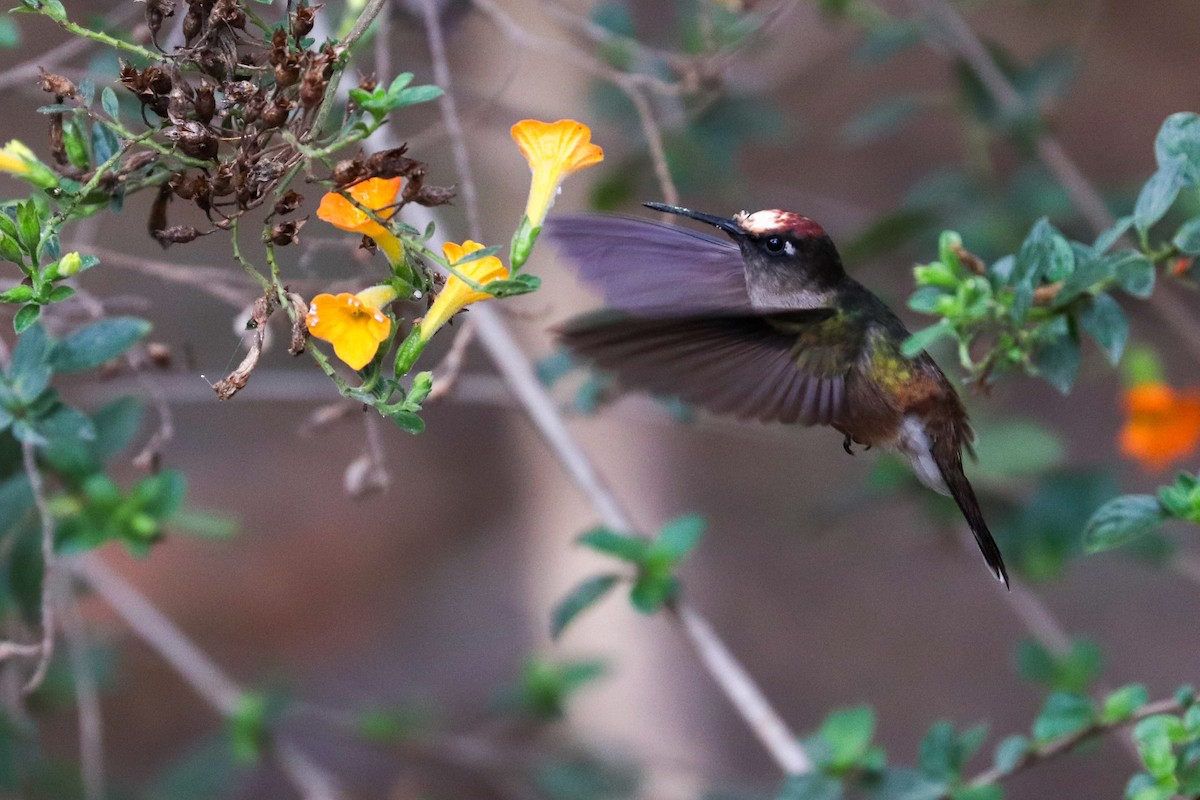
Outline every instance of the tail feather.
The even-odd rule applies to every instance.
[[[947,458],[937,458],[938,466],[949,492],[962,512],[989,567],[1007,589],[1009,586],[1009,579],[1002,555],[984,519],[981,508],[971,485],[966,477],[962,467],[961,452],[955,447],[953,454],[945,454]]]

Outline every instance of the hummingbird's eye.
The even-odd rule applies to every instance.
[[[785,247],[785,243],[782,237],[778,236],[771,236],[765,240],[765,246],[768,251],[772,253],[779,253],[783,251]]]

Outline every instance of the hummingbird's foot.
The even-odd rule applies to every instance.
[[[843,447],[846,453],[853,456],[855,454],[852,448],[852,444],[854,441],[851,434],[846,433],[843,442]],[[866,450],[871,450],[871,444],[866,444],[864,448]]]

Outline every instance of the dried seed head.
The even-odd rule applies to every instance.
[[[296,220],[290,220],[276,224],[270,230],[268,241],[277,246],[285,246],[299,242],[299,231],[307,221],[307,217]]]
[[[292,213],[298,209],[304,202],[303,196],[293,190],[290,190],[274,204],[274,213],[280,215],[284,215]]]
[[[359,156],[354,159],[348,159],[340,161],[334,167],[332,178],[337,186],[344,187],[359,181],[368,173]]]
[[[75,85],[68,79],[63,76],[48,72],[40,67],[40,77],[39,81],[42,91],[56,96],[60,101],[68,97],[77,97],[77,91]]]
[[[443,205],[451,203],[456,193],[452,187],[427,186],[422,187],[412,201],[420,205],[430,207]]]
[[[215,91],[213,85],[205,81],[201,81],[195,92],[194,109],[197,120],[206,125],[211,122],[216,113]]]
[[[151,231],[152,235],[164,249],[168,248],[171,244],[186,243],[191,242],[201,235],[199,231],[194,227],[190,225],[178,225],[155,231]]]
[[[311,32],[314,26],[315,13],[323,7],[320,5],[310,7],[302,0],[301,4],[297,6],[292,15],[291,22],[291,28],[293,36],[297,43]]]

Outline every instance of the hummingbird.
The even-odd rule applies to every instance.
[[[910,331],[878,296],[847,274],[833,240],[814,219],[784,210],[744,211],[727,218],[662,203],[644,203],[645,207],[711,224],[729,236],[723,240],[681,227],[638,218],[587,214],[550,217],[543,231],[576,267],[582,280],[600,290],[609,308],[569,320],[557,331],[563,344],[615,376],[624,387],[673,396],[714,413],[769,422],[830,426],[843,435],[843,449],[853,456],[852,444],[893,450],[905,457],[922,484],[953,498],[965,518],[989,568],[1007,588],[1006,568],[963,467],[962,451],[970,451],[974,436],[964,405],[948,378],[925,351],[910,357],[901,348]]]

